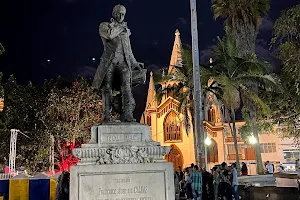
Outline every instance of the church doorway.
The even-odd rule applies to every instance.
[[[216,140],[211,139],[211,143],[208,147],[207,145],[207,153],[208,163],[218,163],[218,147],[216,142],[214,141]]]
[[[171,145],[171,149],[169,153],[169,154],[166,155],[165,158],[168,162],[172,162],[173,164],[174,169],[177,170],[178,170],[179,165],[182,169],[183,165],[183,156],[179,148],[175,145]]]

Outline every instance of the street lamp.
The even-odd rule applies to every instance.
[[[207,146],[210,146],[212,142],[210,138],[207,136],[206,135],[206,139],[204,140],[205,148],[204,146],[205,152],[205,166],[207,170],[208,168],[208,155],[206,154],[208,154],[207,150]]]
[[[211,145],[212,142],[210,138],[208,136],[205,140],[205,143],[207,146]]]
[[[248,139],[250,144],[256,144],[257,142],[257,140],[253,135],[248,138],[250,139]]]

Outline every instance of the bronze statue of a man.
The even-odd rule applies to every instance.
[[[113,101],[113,90],[120,91],[122,96],[122,109],[121,114],[123,115],[124,121],[129,122],[136,121],[133,117],[133,112],[135,108],[135,101],[132,94],[132,85],[135,80],[135,74],[145,74],[145,70],[141,66],[136,60],[133,55],[129,37],[131,34],[124,19],[126,13],[126,9],[123,5],[118,5],[113,8],[113,10],[111,22],[104,22],[100,24],[99,31],[104,47],[104,51],[93,81],[93,88],[98,89],[102,89],[102,99],[104,106],[104,121],[111,121],[111,113]]]

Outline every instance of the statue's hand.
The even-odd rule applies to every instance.
[[[129,30],[127,27],[123,27],[123,31],[122,34],[130,36],[131,34],[130,28]]]
[[[141,71],[143,68],[142,67],[143,63],[139,63],[137,62],[133,64],[132,68],[133,70],[137,70]]]

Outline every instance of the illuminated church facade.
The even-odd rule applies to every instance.
[[[184,117],[182,113],[178,112],[179,101],[173,97],[172,92],[164,93],[161,101],[157,102],[155,84],[153,80],[153,74],[151,71],[147,99],[145,110],[141,118],[140,123],[149,125],[151,128],[152,139],[164,146],[170,146],[172,151],[164,158],[173,163],[176,170],[179,166],[184,168],[195,162],[194,145],[194,136],[192,127],[187,133],[184,122]],[[228,123],[225,123],[224,117],[224,109],[222,105],[218,100],[215,95],[211,93],[207,93],[206,98],[203,98],[204,106],[204,126],[207,136],[211,140],[211,144],[207,148],[207,154],[209,166],[210,167],[223,162],[231,163],[235,162],[235,151],[230,127]],[[292,139],[280,139],[277,134],[260,134],[259,138],[261,146],[263,162],[270,161],[276,165],[285,161],[299,158],[299,150],[294,147]],[[255,173],[255,154],[253,145],[247,143],[237,136],[240,161],[247,163],[250,168],[249,173]],[[181,67],[182,62],[180,31],[176,30],[174,43],[169,67],[168,74],[174,73],[175,67]],[[173,86],[179,83],[172,81],[161,83],[162,88]],[[236,123],[238,129],[245,124],[242,120]]]

